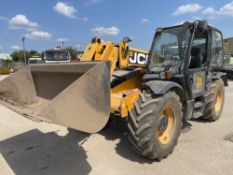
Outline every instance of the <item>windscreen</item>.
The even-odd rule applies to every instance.
[[[183,26],[180,26],[172,28],[164,29],[160,32],[157,32],[157,33],[154,40],[151,53],[149,60],[150,60],[149,69],[151,71],[155,72],[159,72],[164,71],[164,70],[169,68],[171,71],[175,71],[180,66],[184,59],[188,45],[189,35],[190,37],[190,31],[187,27]]]

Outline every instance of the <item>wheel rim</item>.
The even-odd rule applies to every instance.
[[[215,105],[214,109],[215,107],[215,111],[217,114],[220,110],[222,105],[222,93],[220,89],[217,89],[216,94]]]
[[[161,144],[165,144],[169,143],[172,138],[174,134],[175,129],[175,113],[173,107],[170,105],[166,105],[163,109],[160,114],[159,122],[157,130],[157,135]]]

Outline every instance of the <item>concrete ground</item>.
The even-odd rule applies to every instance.
[[[67,128],[52,124],[44,123],[37,123],[25,118],[14,112],[0,105],[0,175],[10,175],[14,174],[21,175],[82,175],[90,174],[101,175],[150,175],[154,174],[165,175],[171,174],[184,175],[207,175],[233,175],[233,142],[226,139],[233,133],[233,82],[230,82],[230,86],[226,88],[226,97],[224,110],[221,118],[216,122],[208,123],[197,121],[191,121],[192,130],[185,134],[181,134],[178,144],[174,151],[168,158],[158,162],[149,161],[137,155],[132,149],[127,139],[125,127],[120,124],[116,124],[100,133],[91,135],[86,134],[75,131],[68,132]]]

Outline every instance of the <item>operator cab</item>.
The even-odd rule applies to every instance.
[[[151,50],[149,55],[148,72],[143,78],[145,81],[152,80],[170,80],[175,82],[179,84],[183,88],[189,92],[186,98],[191,99],[199,97],[206,93],[206,84],[209,82],[212,75],[211,70],[217,69],[221,67],[223,62],[223,44],[222,33],[217,29],[211,26],[205,21],[196,21],[192,23],[186,21],[184,24],[167,28],[157,28],[155,36],[152,45]]]

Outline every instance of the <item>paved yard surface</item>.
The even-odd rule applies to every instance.
[[[88,174],[103,175],[168,175],[172,174],[183,175],[207,175],[233,175],[233,142],[233,138],[229,137],[233,134],[233,82],[230,82],[230,86],[226,88],[226,95],[225,106],[222,117],[219,121],[212,123],[206,123],[198,121],[191,121],[192,130],[185,134],[181,134],[178,145],[172,155],[160,162],[152,162],[140,157],[132,150],[128,141],[124,126],[120,124],[116,124],[98,134],[89,135],[75,131],[68,131],[67,128],[56,125],[45,123],[37,123],[25,118],[10,110],[0,105],[0,175],[10,175],[14,174],[21,175],[84,175]],[[0,79],[5,78],[0,75]]]

